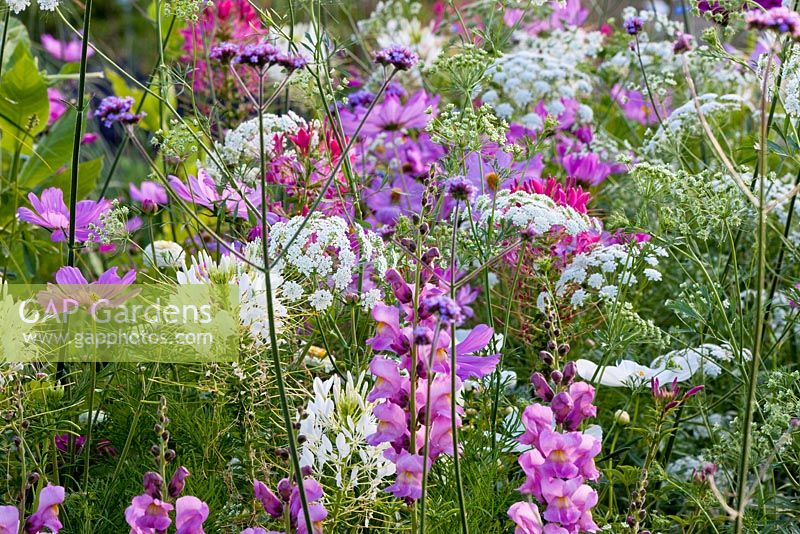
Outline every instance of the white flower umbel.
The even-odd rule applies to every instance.
[[[659,263],[658,257],[662,257],[667,254],[664,249],[635,243],[624,244],[598,245],[589,251],[576,255],[563,271],[555,286],[555,295],[560,298],[568,298],[572,307],[580,307],[597,298],[611,300],[617,298],[619,287],[632,286],[639,281],[634,273],[642,264],[647,265],[644,269],[644,276],[651,281],[660,281],[661,273],[655,269]]]
[[[218,185],[224,185],[227,174],[219,168],[219,164],[224,165],[230,175],[242,180],[250,185],[254,184],[258,176],[260,144],[259,137],[259,121],[257,117],[242,123],[235,128],[226,132],[223,144],[216,143],[216,156],[207,158],[205,164],[206,170]],[[279,149],[286,148],[285,134],[295,134],[300,130],[308,127],[308,123],[292,111],[282,115],[272,114],[263,114],[263,135],[265,151],[264,157],[269,160],[275,156]],[[283,143],[279,148],[278,142]]]
[[[528,113],[542,100],[549,114],[556,115],[563,111],[562,98],[580,99],[590,95],[595,81],[581,66],[595,58],[601,49],[603,37],[600,32],[587,32],[578,28],[569,28],[562,30],[555,30],[546,35],[531,36],[521,30],[513,36],[520,42],[514,51],[497,59],[490,69],[489,75],[491,82],[481,97],[483,101],[494,106],[497,114],[507,120],[522,120],[527,126],[535,128],[538,121]],[[587,108],[579,117],[591,122],[591,110]]]
[[[313,383],[314,396],[305,409],[298,433],[305,438],[301,452],[300,464],[314,468],[315,476],[324,481],[327,477],[345,494],[357,491],[358,499],[375,500],[382,491],[383,480],[395,473],[395,465],[382,454],[389,445],[369,446],[365,437],[377,431],[377,422],[372,412],[374,404],[365,400],[370,385],[365,382],[363,373],[355,380],[349,372],[343,381],[337,374],[324,381],[317,377]]]
[[[493,218],[496,223],[505,223],[522,230],[532,230],[537,234],[544,234],[556,229],[571,235],[576,235],[593,227],[594,223],[590,218],[578,212],[571,207],[558,205],[548,196],[522,191],[511,192],[507,190],[499,190],[494,198],[484,195],[478,197],[475,204],[476,210],[480,215],[479,223],[485,226]]]
[[[305,296],[312,308],[319,312],[325,311],[332,305],[336,297],[342,298],[350,291],[358,297],[365,308],[373,306],[381,296],[371,289],[358,296],[356,282],[360,273],[369,274],[369,269],[381,277],[387,268],[383,242],[378,234],[365,230],[358,226],[351,230],[345,220],[337,216],[327,216],[314,212],[303,227],[304,217],[298,216],[288,221],[274,224],[269,231],[269,252],[271,259],[285,253],[275,267],[276,272],[296,274],[300,282],[290,286],[290,300],[297,300]]]
[[[19,14],[31,5],[31,0],[7,0],[8,8],[15,14]],[[40,10],[50,12],[55,11],[59,4],[59,0],[37,0],[37,3]]]

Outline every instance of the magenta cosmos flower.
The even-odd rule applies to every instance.
[[[82,46],[82,41],[77,39],[66,41],[59,40],[48,34],[41,35],[41,42],[44,49],[47,53],[56,59],[67,62],[75,62],[81,60]],[[87,58],[93,56],[95,52],[90,45],[87,49]]]
[[[235,188],[229,185],[221,192],[217,189],[215,182],[204,169],[199,169],[197,177],[188,176],[188,185],[175,176],[169,176],[169,183],[177,195],[183,200],[215,211],[218,206],[224,203],[225,210],[228,215],[244,219],[248,218],[250,206],[257,208],[261,206],[260,190],[242,186]]]
[[[155,209],[168,203],[168,197],[165,188],[160,184],[150,181],[142,181],[139,187],[132,183],[129,186],[131,199],[141,204],[143,210],[147,212]]]
[[[117,274],[117,267],[113,267],[104,272],[95,282],[89,283],[78,268],[65,266],[58,270],[55,276],[56,284],[48,283],[47,289],[39,292],[37,296],[37,301],[46,311],[56,313],[64,313],[82,305],[89,308],[92,313],[99,307],[115,307],[137,294],[138,290],[129,288],[136,278],[136,270],[131,270],[121,277]]]
[[[55,186],[44,190],[39,198],[33,193],[29,193],[28,198],[35,211],[24,207],[17,209],[19,220],[52,230],[51,240],[55,242],[66,241],[69,230],[70,213],[63,199],[63,191]],[[110,208],[110,202],[104,199],[98,201],[86,200],[78,202],[76,206],[76,222],[75,235],[76,241],[86,241],[89,237],[90,232],[89,225],[100,225],[100,216]]]

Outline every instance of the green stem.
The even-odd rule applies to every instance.
[[[2,41],[0,44],[0,75],[2,72],[2,66],[5,55],[5,51],[7,40],[7,36],[10,19],[10,8],[6,6],[6,11],[4,17],[4,25],[2,37]]]
[[[287,434],[290,455],[306,526],[310,529],[312,525],[307,498],[305,491],[294,432],[281,365],[275,323],[274,306],[273,302],[266,228],[267,197],[266,192],[266,170],[264,138],[263,110],[261,106],[263,102],[264,73],[260,71],[259,76],[258,112],[260,152],[259,156],[261,188],[261,216],[262,234],[261,238],[268,318],[270,342],[270,349],[280,400],[281,409]]]
[[[78,172],[82,137],[83,121],[86,106],[85,97],[85,87],[88,52],[88,46],[90,34],[90,25],[92,5],[92,0],[86,0],[83,23],[82,46],[79,75],[77,102],[76,108],[77,112],[73,141],[73,148],[71,170],[68,241],[68,266],[74,267],[75,259],[76,206],[77,202]]]
[[[462,534],[468,534],[468,525],[467,521],[462,477],[460,465],[460,457],[458,433],[457,392],[456,325],[454,321],[451,325],[450,370],[450,376],[451,396],[450,400],[451,418],[451,429],[453,436],[453,455],[456,485]],[[450,291],[450,297],[454,302],[456,298],[455,282],[456,262],[456,249],[459,211],[459,205],[457,202],[453,214],[453,226],[451,248]]]

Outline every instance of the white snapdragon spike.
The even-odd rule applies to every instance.
[[[259,134],[259,121],[257,117],[244,122],[235,128],[226,132],[223,143],[216,143],[216,156],[205,161],[205,166],[208,173],[218,185],[225,185],[225,179],[226,173],[219,168],[219,164],[224,165],[230,174],[249,184],[254,184],[258,176],[260,147]],[[300,129],[308,128],[308,123],[291,110],[284,114],[263,114],[263,136],[265,151],[264,157],[268,161],[275,156],[279,148],[288,148],[288,142],[285,138],[285,134],[295,135]],[[276,135],[278,135],[282,146],[277,145]]]
[[[643,149],[646,154],[657,154],[666,147],[674,146],[678,142],[689,137],[697,136],[702,133],[702,129],[694,100],[690,99],[689,101],[672,111]],[[724,119],[726,115],[747,106],[745,99],[739,95],[735,94],[718,95],[714,93],[706,93],[698,96],[701,111],[707,120],[716,119]]]
[[[332,478],[336,485],[345,492],[357,490],[359,498],[372,500],[381,494],[382,481],[394,473],[395,465],[382,454],[390,446],[387,442],[374,447],[366,443],[366,437],[377,431],[377,421],[372,413],[374,404],[366,400],[369,387],[362,372],[356,380],[348,373],[344,381],[337,374],[324,381],[317,377],[313,385],[314,397],[306,407],[298,433],[306,438],[302,446],[300,462],[302,466],[310,466],[321,479]]]
[[[575,255],[570,263],[562,272],[555,286],[555,295],[560,298],[569,298],[570,305],[575,308],[583,306],[598,299],[613,300],[617,297],[620,287],[631,287],[637,283],[639,278],[633,273],[641,259],[646,266],[642,273],[649,281],[661,281],[661,273],[656,268],[659,264],[658,258],[666,256],[668,252],[660,247],[649,247],[638,244],[612,244],[610,245],[599,245],[587,252]]]
[[[615,365],[599,366],[594,362],[584,359],[580,359],[576,361],[578,375],[585,380],[592,381],[608,387],[640,387],[647,384],[653,378],[657,378],[663,384],[676,380],[680,382],[688,381],[696,374],[702,372],[705,377],[714,378],[720,375],[722,370],[721,364],[738,360],[729,345],[704,344],[699,346],[675,350],[655,358],[648,366],[629,360],[621,360]],[[741,353],[745,362],[751,358],[750,352],[746,348]]]
[[[541,119],[530,112],[540,101],[544,101],[548,113],[558,116],[563,110],[562,97],[576,99],[590,96],[595,79],[578,66],[595,58],[602,48],[603,35],[599,32],[587,32],[577,27],[554,31],[545,36],[538,35],[533,37],[522,31],[515,33],[514,37],[519,42],[514,51],[497,59],[490,69],[489,74],[491,82],[481,97],[483,101],[493,106],[497,115],[507,120],[518,120],[535,130],[541,128]],[[578,114],[578,121],[591,122],[591,109],[583,105]]]
[[[352,231],[345,220],[337,216],[327,216],[314,212],[303,227],[304,217],[298,216],[288,221],[274,224],[270,229],[270,257],[277,258],[285,249],[285,254],[275,267],[276,271],[297,274],[301,282],[293,283],[288,289],[287,297],[290,301],[306,298],[313,309],[319,312],[327,310],[333,303],[336,297],[343,297],[364,268],[371,267],[378,276],[383,276],[388,266],[384,253],[384,245],[380,235],[357,226]],[[357,296],[363,308],[369,311],[382,297],[380,290],[370,289]]]
[[[485,226],[493,218],[496,223],[506,223],[521,230],[533,230],[538,234],[545,234],[556,228],[570,235],[575,235],[593,228],[595,222],[588,217],[567,206],[558,205],[549,196],[521,191],[511,192],[507,190],[501,190],[496,193],[494,200],[489,195],[482,195],[477,198],[475,203],[476,211],[480,213],[479,223]]]
[[[171,241],[157,240],[145,248],[143,258],[145,266],[160,268],[180,268],[184,266],[185,260],[185,254],[183,248],[177,243]]]
[[[244,261],[233,255],[223,255],[218,263],[205,251],[201,251],[198,255],[191,258],[190,265],[177,272],[177,283],[182,284],[235,284],[239,291],[239,323],[248,330],[256,344],[260,346],[268,344],[270,339],[269,319],[267,301],[266,280],[263,272],[250,263]],[[270,271],[270,277],[272,293],[273,321],[275,325],[276,335],[284,329],[289,313],[281,298],[283,279],[279,272]],[[252,247],[260,246],[260,239],[249,244],[244,254],[253,257]]]

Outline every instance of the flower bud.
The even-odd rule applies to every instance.
[[[615,412],[614,416],[617,423],[623,426],[627,426],[631,421],[630,415],[627,411],[619,409]]]
[[[291,496],[292,490],[292,485],[291,481],[287,478],[282,478],[279,482],[277,486],[277,490],[279,494],[283,500],[288,502]]]
[[[163,480],[158,472],[149,471],[144,474],[143,481],[144,492],[154,499],[161,499],[161,492],[163,485]]]
[[[543,374],[539,372],[535,372],[531,377],[531,383],[533,384],[536,395],[544,401],[552,401],[554,393]]]
[[[185,480],[191,473],[183,466],[179,466],[175,471],[171,480],[168,486],[168,493],[171,498],[177,498],[182,492],[185,486]]]
[[[571,384],[577,372],[577,366],[574,361],[570,361],[564,366],[563,371],[563,375],[562,382],[565,386]]]

